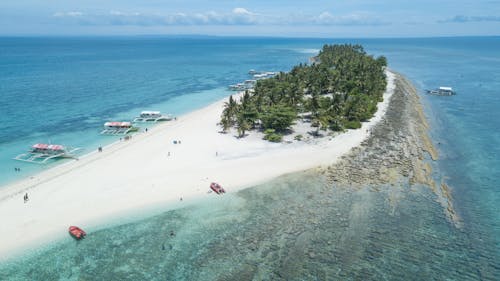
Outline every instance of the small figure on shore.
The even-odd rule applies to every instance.
[[[178,144],[181,144],[181,142],[182,141],[178,140]]]
[[[145,128],[145,132],[148,132],[148,128]]]
[[[218,156],[218,152],[216,151],[215,155]]]
[[[170,156],[170,152],[168,152],[168,156]]]
[[[98,147],[98,152],[102,152],[103,150],[101,146]]]
[[[29,199],[28,194],[27,192],[24,196],[24,203],[26,203]]]

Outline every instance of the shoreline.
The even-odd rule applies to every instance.
[[[103,221],[146,209],[178,207],[214,194],[208,192],[210,182],[217,181],[230,193],[268,181],[281,175],[332,164],[353,148],[358,146],[369,136],[371,129],[384,117],[394,90],[394,73],[388,72],[388,83],[383,102],[379,103],[377,112],[368,122],[364,122],[361,129],[351,130],[334,137],[324,137],[313,142],[269,143],[253,132],[243,139],[235,138],[231,133],[221,134],[217,125],[225,98],[208,106],[179,117],[174,121],[152,127],[146,132],[133,135],[132,140],[113,143],[104,147],[103,153],[91,152],[78,160],[59,165],[29,178],[5,186],[0,189],[0,218],[4,224],[0,231],[0,252],[2,259],[21,254],[23,250],[56,241],[66,236],[68,225],[78,225],[85,229],[96,227]],[[31,199],[23,204],[22,196],[26,191]],[[180,140],[182,144],[173,144],[173,140]]]
[[[373,128],[371,136],[336,163],[321,172],[329,178],[332,184],[340,186],[348,186],[355,189],[368,186],[374,191],[379,191],[386,184],[394,196],[389,199],[392,206],[396,206],[400,200],[399,195],[406,185],[410,188],[421,186],[430,189],[436,196],[435,200],[442,206],[443,212],[450,224],[457,228],[461,228],[463,223],[453,204],[452,189],[446,184],[445,179],[433,174],[433,162],[439,159],[438,152],[429,135],[429,125],[424,113],[422,104],[415,88],[409,80],[396,72],[396,88],[390,104],[391,109],[385,117],[384,121],[379,123]]]

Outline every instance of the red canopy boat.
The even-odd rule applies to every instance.
[[[79,228],[80,227],[74,226],[70,226],[69,228],[69,232],[75,239],[79,240],[85,237],[86,236],[86,232]]]
[[[220,194],[225,193],[225,191],[218,183],[212,182],[210,185],[210,187],[215,193]]]

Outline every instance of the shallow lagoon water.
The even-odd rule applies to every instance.
[[[441,206],[436,203],[435,195],[426,187],[386,186],[377,191],[368,187],[356,190],[331,185],[321,176],[311,171],[282,177],[269,183],[233,194],[212,197],[201,203],[163,213],[153,217],[90,233],[86,239],[78,241],[69,238],[20,261],[2,265],[0,276],[2,280],[386,280],[487,280],[494,276],[492,261],[487,258],[492,252],[484,245],[470,245],[468,234],[454,227],[446,220]],[[399,190],[399,200],[395,202],[387,199],[395,187]]]

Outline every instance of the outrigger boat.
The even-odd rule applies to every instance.
[[[173,119],[174,118],[170,115],[162,115],[161,112],[157,111],[142,111],[139,117],[137,117],[132,121],[135,122],[152,122],[165,121],[169,121]]]
[[[210,188],[217,194],[221,194],[225,193],[224,187],[223,189],[218,183],[213,182],[210,184]]]
[[[256,80],[270,78],[275,76],[278,74],[275,72],[259,72],[261,73],[253,74],[254,79],[258,79]]]
[[[132,126],[131,122],[108,122],[104,123],[104,128],[100,133],[104,135],[123,135],[127,134],[131,132],[134,132],[139,130],[139,128],[135,127]]]
[[[34,145],[33,145],[28,153],[20,154],[13,159],[16,160],[33,163],[40,164],[44,164],[51,159],[64,158],[76,158],[72,153],[82,148],[68,148],[61,145],[45,144],[39,143]]]
[[[456,94],[451,87],[439,87],[439,88],[431,90],[429,90],[425,91],[429,94],[443,96],[451,96]]]
[[[229,85],[229,89],[235,91],[241,91],[253,89],[255,87],[257,80],[251,79],[253,80],[245,80],[244,82],[231,85]]]
[[[256,74],[258,78],[263,78],[275,76],[277,74],[276,72],[268,71],[257,71],[253,69],[251,69],[248,73],[249,75],[253,75],[255,78]]]
[[[254,88],[258,80],[269,78],[276,76],[278,74],[277,72],[263,71],[257,71],[252,69],[248,72],[251,76],[252,74],[253,79],[248,79],[243,82],[231,85],[229,85],[229,89],[233,91],[239,91],[250,90]]]
[[[70,226],[68,230],[69,234],[74,237],[74,238],[78,240],[82,239],[86,236],[86,232],[80,228],[76,226]]]
[[[249,89],[248,85],[245,85],[245,83],[236,83],[238,84],[229,85],[229,89],[235,91],[242,91],[248,89]]]

